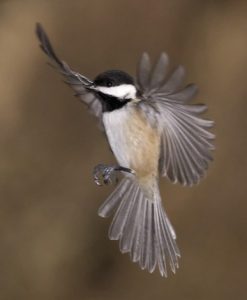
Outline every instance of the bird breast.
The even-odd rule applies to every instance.
[[[150,125],[142,110],[136,105],[130,103],[122,108],[111,112],[107,112],[103,114],[103,120],[109,142],[112,150],[118,162],[121,166],[133,169],[136,173],[137,177],[141,178],[144,180],[150,176],[157,176],[158,172],[158,166],[160,151],[160,135],[157,129]]]

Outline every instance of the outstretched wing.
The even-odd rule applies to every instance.
[[[37,23],[36,29],[36,33],[38,38],[40,42],[40,47],[50,59],[52,64],[65,78],[65,82],[70,85],[75,92],[75,96],[78,96],[83,103],[87,105],[91,113],[97,117],[101,120],[102,114],[102,106],[99,100],[95,95],[85,88],[88,85],[92,84],[92,82],[84,76],[70,69],[70,68],[65,62],[60,60],[55,53],[52,47],[48,37],[41,25]]]
[[[156,109],[158,115],[157,122],[162,134],[161,152],[160,161],[160,171],[163,176],[167,176],[174,183],[178,182],[184,185],[191,185],[197,183],[200,179],[204,175],[209,163],[212,159],[212,151],[214,148],[212,141],[215,136],[207,130],[213,126],[212,121],[201,118],[200,114],[207,109],[206,105],[200,104],[189,104],[197,92],[197,88],[193,83],[181,88],[185,75],[184,67],[180,66],[175,69],[172,74],[168,76],[168,66],[169,62],[168,57],[165,53],[162,53],[156,65],[152,68],[148,54],[144,53],[141,58],[137,71],[137,83],[143,98],[145,105],[150,105]]]

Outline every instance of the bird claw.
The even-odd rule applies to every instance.
[[[112,184],[113,178],[115,172],[114,172],[115,170],[113,166],[109,166],[101,164],[100,164],[95,167],[93,172],[94,180],[97,185],[102,186],[104,182],[105,185]]]
[[[122,167],[121,166],[109,165],[100,164],[95,167],[93,172],[94,180],[94,181],[97,185],[102,186],[102,180],[105,185],[112,184],[113,182],[117,183],[118,182],[118,178],[116,172],[118,171],[122,171],[134,174],[134,171],[128,168]]]

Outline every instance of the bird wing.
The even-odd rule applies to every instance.
[[[40,46],[44,53],[49,57],[51,61],[51,65],[57,69],[65,78],[65,82],[75,91],[75,96],[79,97],[82,102],[87,105],[90,112],[94,115],[99,118],[101,127],[103,126],[102,117],[102,106],[100,100],[91,92],[85,88],[88,85],[93,82],[84,76],[79,73],[72,70],[70,68],[65,62],[60,60],[55,53],[52,46],[46,33],[40,24],[37,24],[36,29],[36,34],[40,42]]]
[[[191,185],[197,183],[200,179],[204,175],[209,163],[212,159],[212,151],[214,148],[212,141],[216,136],[207,130],[213,126],[213,121],[208,120],[201,118],[200,114],[207,109],[206,105],[200,104],[190,104],[190,102],[197,92],[197,88],[194,84],[190,84],[184,87],[181,87],[185,74],[184,68],[180,66],[175,69],[172,74],[168,75],[169,58],[164,52],[152,69],[148,54],[144,53],[141,58],[137,71],[137,84],[140,91],[143,101],[141,101],[146,107],[146,111],[148,111],[148,107],[152,107],[157,113],[156,123],[161,131],[161,142],[160,169],[161,175],[166,176],[174,183],[178,182],[184,185]],[[152,118],[150,112],[146,118]]]

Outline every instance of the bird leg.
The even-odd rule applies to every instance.
[[[134,170],[124,167],[116,165],[108,165],[100,164],[96,166],[95,167],[93,171],[94,180],[96,184],[102,186],[101,179],[103,179],[103,183],[107,185],[108,184],[113,182],[113,181],[117,182],[118,180],[117,175],[117,171],[127,172],[131,174],[135,174]]]

